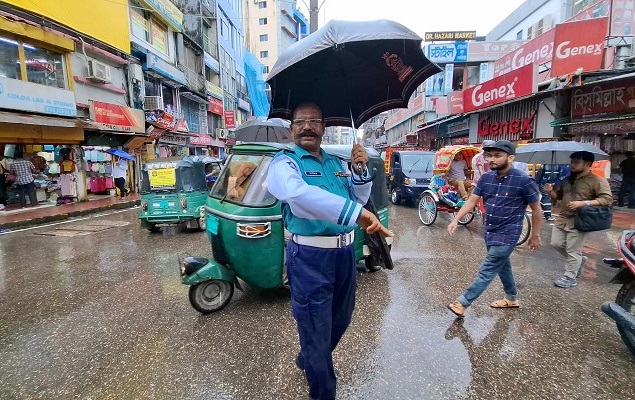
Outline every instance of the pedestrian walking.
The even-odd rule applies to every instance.
[[[482,176],[469,200],[464,204],[448,227],[449,234],[453,236],[458,226],[458,221],[473,210],[482,196],[485,207],[486,215],[485,238],[487,255],[479,268],[477,275],[467,290],[447,307],[459,318],[464,317],[466,309],[484,292],[495,277],[499,276],[503,285],[505,297],[490,304],[492,308],[518,308],[519,304],[516,285],[512,271],[510,256],[520,236],[527,206],[531,206],[533,230],[528,244],[534,251],[541,246],[540,232],[541,224],[538,187],[533,179],[526,174],[514,168],[515,146],[509,141],[501,140],[483,150],[489,153],[489,163],[491,171]]]
[[[10,165],[9,170],[15,175],[16,179],[15,183],[18,187],[19,199],[22,208],[26,207],[26,196],[28,195],[31,207],[35,207],[37,204],[37,200],[36,191],[33,174],[40,172],[35,167],[31,161],[24,159],[22,149],[16,148],[16,157]]]
[[[558,180],[559,166],[555,165],[542,165],[536,174],[535,179],[539,187],[541,198],[540,202],[544,219],[550,222],[556,220],[552,213],[553,204],[552,203],[551,196],[546,192],[544,188],[547,183],[555,184]]]
[[[624,198],[628,192],[629,194],[627,204],[629,208],[635,208],[635,159],[633,151],[628,151],[625,153],[626,159],[622,161],[619,165],[621,169],[623,177],[618,196],[618,206],[623,207],[624,205]]]
[[[332,354],[351,321],[355,301],[356,279],[356,263],[354,251],[354,229],[357,223],[369,233],[378,232],[385,236],[393,236],[379,221],[374,214],[363,208],[370,195],[371,183],[353,186],[347,165],[339,159],[326,153],[320,146],[325,129],[321,108],[314,104],[301,104],[294,110],[291,130],[295,144],[293,149],[279,154],[272,162],[268,170],[267,185],[269,192],[283,203],[283,214],[285,227],[292,235],[286,247],[286,259],[292,311],[297,324],[300,344],[300,351],[295,360],[297,367],[305,372],[309,387],[310,399],[331,400],[336,398],[336,378],[333,367]],[[354,173],[359,174],[357,163],[366,164],[368,157],[362,146],[357,144],[352,149],[351,157]]]
[[[488,159],[485,150],[472,157],[473,182],[477,182],[483,174],[490,171]],[[491,140],[483,140],[482,147],[484,148],[495,144],[495,141]]]
[[[119,189],[120,195],[120,200],[125,200],[126,192],[126,186],[125,182],[127,177],[128,163],[124,158],[118,157],[113,162],[112,175],[114,179],[115,187]]]
[[[582,232],[575,229],[575,217],[578,210],[584,206],[608,206],[612,204],[612,196],[609,184],[607,180],[596,175],[591,172],[591,166],[594,161],[593,153],[585,151],[571,153],[570,171],[569,176],[563,183],[560,189],[554,190],[552,183],[545,185],[545,190],[553,199],[559,202],[561,211],[554,223],[552,230],[551,245],[560,251],[566,258],[565,271],[563,276],[553,282],[556,287],[565,288],[575,287],[581,268],[585,265],[588,258],[582,254],[583,247],[587,232]]]

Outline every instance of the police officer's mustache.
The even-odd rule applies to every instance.
[[[317,138],[317,134],[313,133],[315,132],[308,131],[304,131],[300,133],[295,136],[299,138],[306,137],[313,138]]]

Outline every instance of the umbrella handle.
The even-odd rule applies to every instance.
[[[359,177],[358,179],[355,175],[356,174],[351,174],[351,182],[355,185],[362,185],[373,181],[377,173],[376,167],[372,169],[374,170],[370,174],[368,168],[366,168],[362,169],[362,164],[358,162],[358,169],[363,172],[362,173]]]

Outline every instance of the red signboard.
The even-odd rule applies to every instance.
[[[235,111],[233,110],[225,110],[224,112],[224,116],[225,128],[230,129],[236,128],[236,124]]]
[[[210,103],[209,107],[209,111],[214,114],[223,116],[223,113],[224,109],[223,102],[220,100],[210,96],[211,97],[208,97]]]
[[[624,80],[617,80],[595,84],[586,85],[580,88],[575,89],[572,93],[571,116],[573,121],[599,117],[609,114],[622,113],[630,113],[635,112],[635,79],[626,79]]]
[[[502,76],[496,77],[479,85],[470,88],[463,91],[464,112],[470,112],[507,101],[525,96],[535,92],[536,64],[530,64]]]
[[[448,111],[450,115],[460,114],[464,112],[463,101],[463,91],[454,91],[449,93],[447,97],[448,101]]]
[[[154,111],[146,111],[145,116],[147,122],[161,129],[174,130],[176,127],[177,120],[173,114],[160,110]]]
[[[556,29],[552,29],[533,39],[522,46],[501,58],[494,64],[494,76],[496,77],[521,68],[527,65],[535,64],[538,65],[550,61],[552,58]]]
[[[534,131],[534,128],[533,124],[536,112],[532,111],[527,118],[512,118],[508,120],[499,122],[491,122],[488,116],[483,117],[479,120],[478,127],[478,136],[488,136],[490,139],[500,135],[517,135],[522,139],[527,139],[531,138]]]
[[[141,133],[145,133],[144,115],[142,111],[119,105],[91,100],[89,111],[91,119],[100,126],[101,130]]]
[[[584,72],[599,70],[602,65],[602,61],[604,50],[604,45],[608,24],[608,17],[560,24],[556,27],[555,41],[551,71],[552,76],[559,76],[575,72],[578,68],[582,68]]]

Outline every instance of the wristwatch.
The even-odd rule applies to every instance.
[[[590,200],[586,200],[585,202],[584,200],[584,204],[587,206],[590,206],[591,205],[591,201]]]

